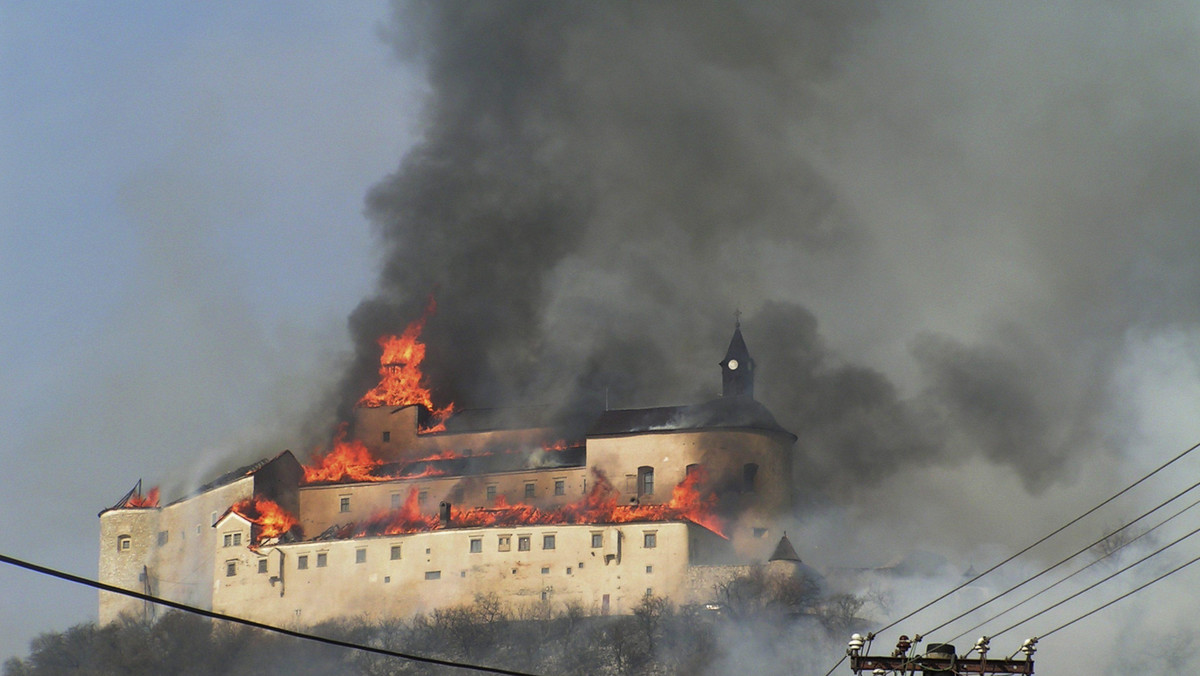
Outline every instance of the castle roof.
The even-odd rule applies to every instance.
[[[784,434],[795,440],[796,436],[780,426],[765,406],[748,396],[730,396],[695,405],[605,411],[588,432],[588,436],[614,435],[666,431],[745,428]]]
[[[793,561],[799,563],[802,561],[785,533],[780,540],[776,548],[768,561]]]
[[[432,476],[464,476],[522,470],[579,467],[585,466],[586,450],[582,445],[558,450],[537,450],[530,453],[521,452],[503,453],[387,463],[376,468],[372,474],[397,478]]]

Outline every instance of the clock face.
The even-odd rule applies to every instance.
[[[731,370],[736,370],[739,366],[739,362],[735,359],[730,359],[728,362],[728,368]]]

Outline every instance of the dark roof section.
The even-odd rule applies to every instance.
[[[195,493],[203,493],[219,487],[233,482],[245,476],[251,475],[273,459],[264,458],[254,463],[239,468],[226,473],[220,476],[216,479],[197,488]]]
[[[790,541],[787,537],[785,532],[768,561],[793,561],[800,564],[801,560]]]
[[[784,434],[795,440],[796,436],[780,426],[765,406],[748,396],[732,396],[715,399],[699,405],[639,409],[613,410],[604,412],[588,432],[588,436],[616,435],[663,431],[745,428]]]
[[[553,408],[546,406],[531,406],[512,408],[487,408],[465,409],[457,411],[445,421],[445,433],[458,433],[551,427]]]
[[[397,478],[439,476],[467,476],[488,473],[537,469],[570,468],[585,466],[586,448],[581,445],[560,450],[538,450],[530,453],[518,452],[389,463],[381,465],[371,473],[377,476]]]

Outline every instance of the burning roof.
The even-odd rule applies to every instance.
[[[532,525],[585,524],[610,524],[671,521],[690,521],[724,537],[722,520],[715,514],[716,495],[702,494],[698,488],[706,478],[703,470],[690,473],[682,482],[674,487],[670,501],[663,504],[647,505],[618,503],[616,492],[605,476],[593,469],[593,484],[587,495],[573,503],[545,509],[526,504],[508,505],[501,496],[494,507],[459,509],[449,505],[449,524],[439,515],[421,513],[416,490],[411,490],[404,504],[397,509],[379,513],[364,522],[329,529],[317,539],[336,539],[424,532],[454,527],[467,528]]]
[[[101,510],[98,515],[102,515],[107,511],[119,509],[146,509],[159,507],[160,491],[157,486],[153,487],[143,496],[142,489],[142,481],[141,479],[120,499],[111,507]]]

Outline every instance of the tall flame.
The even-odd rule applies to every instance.
[[[704,471],[694,471],[672,490],[672,498],[668,503],[657,505],[618,505],[616,490],[601,472],[593,470],[593,484],[587,495],[579,501],[554,508],[543,509],[527,504],[509,505],[501,495],[497,497],[495,506],[490,508],[450,509],[453,526],[473,527],[566,524],[611,524],[654,521],[690,520],[724,537],[722,520],[714,513],[716,498],[715,494],[702,495],[696,486],[704,481]],[[420,512],[416,488],[410,490],[406,502],[397,510],[378,513],[354,529],[354,537],[373,535],[393,535],[433,530],[444,526],[436,515],[427,515]]]
[[[233,505],[230,509],[250,521],[254,524],[252,538],[257,543],[266,538],[272,538],[281,536],[298,524],[297,518],[273,501],[265,498],[255,496],[241,500]]]
[[[386,335],[379,338],[378,343],[382,349],[379,372],[380,383],[362,396],[357,405],[365,407],[423,405],[431,414],[430,423],[426,431],[439,431],[444,428],[444,422],[454,410],[453,402],[442,408],[433,406],[431,390],[425,385],[421,365],[425,357],[426,347],[419,339],[426,322],[436,309],[435,301],[431,298],[421,317],[409,324],[401,335]]]

